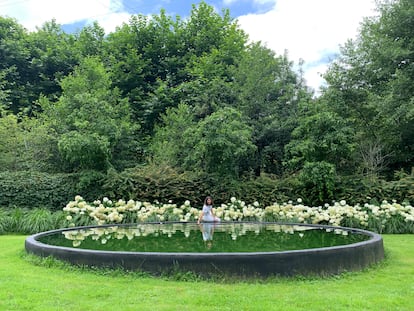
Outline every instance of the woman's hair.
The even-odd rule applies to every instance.
[[[211,196],[207,196],[204,201],[204,205],[207,205],[207,200],[210,199],[211,201],[211,205],[213,205],[213,200]]]

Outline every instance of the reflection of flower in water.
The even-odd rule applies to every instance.
[[[130,227],[120,226],[101,227],[85,229],[69,230],[63,232],[65,238],[72,241],[73,247],[79,247],[86,238],[105,244],[111,239],[120,240],[125,237],[129,240],[142,236],[166,236],[171,237],[177,233],[183,233],[186,238],[190,236],[192,230],[197,230],[191,224],[179,223],[167,224],[161,225],[141,224]],[[204,223],[202,228],[204,241],[208,241],[212,240],[213,232],[215,231],[228,233],[233,241],[239,237],[245,235],[249,232],[253,232],[259,235],[263,230],[272,231],[276,233],[282,232],[288,234],[293,234],[299,231],[299,237],[303,238],[307,232],[319,229],[315,227],[272,223],[265,224],[255,223],[223,223],[219,225]],[[338,235],[348,235],[348,231],[336,228],[326,228],[325,232],[331,232]]]
[[[115,237],[115,238],[119,240],[123,239],[125,235],[123,234],[125,233],[117,233]]]

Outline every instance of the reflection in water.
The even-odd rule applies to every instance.
[[[202,237],[205,244],[208,249],[212,249],[211,248],[213,244],[213,238],[215,226],[215,223],[213,222],[204,222],[200,224],[199,224],[201,232],[202,232]]]
[[[106,226],[86,228],[76,228],[42,237],[40,241],[47,244],[88,249],[118,251],[149,252],[243,252],[276,251],[325,247],[350,244],[368,239],[368,236],[337,228],[325,228],[302,225],[294,225],[271,223],[203,223],[199,225],[192,223],[171,223],[157,224],[141,223],[143,224]]]

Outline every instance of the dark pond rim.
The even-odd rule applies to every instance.
[[[64,231],[111,227],[124,227],[138,225],[159,225],[180,224],[184,222],[149,222],[136,224],[111,224],[73,227],[48,231],[35,234],[26,238],[25,243],[26,252],[42,257],[53,257],[76,265],[107,268],[119,268],[127,270],[139,270],[158,275],[171,271],[193,272],[200,275],[210,276],[215,275],[229,275],[266,277],[271,276],[319,275],[321,276],[338,274],[348,271],[358,271],[384,260],[384,253],[383,240],[380,234],[361,229],[335,226],[311,224],[276,222],[222,222],[217,224],[271,224],[306,227],[324,229],[338,229],[369,236],[368,240],[351,244],[335,246],[297,250],[262,252],[208,253],[148,252],[107,251],[83,249],[50,245],[37,241],[42,237]]]

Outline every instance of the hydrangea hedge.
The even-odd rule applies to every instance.
[[[215,207],[215,214],[224,221],[271,221],[312,224],[319,224],[359,228],[382,233],[414,233],[414,209],[410,204],[384,201],[378,205],[366,203],[362,205],[349,206],[344,200],[323,206],[311,207],[304,205],[300,198],[295,202],[290,201],[286,203],[274,203],[268,206],[261,206],[258,201],[247,205],[244,201],[232,197],[229,202]],[[188,199],[181,206],[170,202],[166,203],[117,200],[113,201],[107,198],[88,203],[79,194],[74,201],[69,202],[63,210],[67,215],[68,226],[75,226],[97,224],[155,222],[175,221],[190,222],[198,219],[201,208],[193,207]]]

